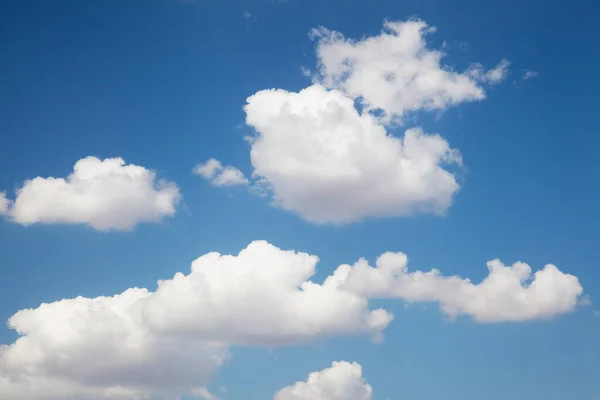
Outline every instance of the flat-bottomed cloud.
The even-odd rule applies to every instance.
[[[403,216],[419,212],[443,214],[452,203],[452,198],[459,188],[455,175],[443,166],[448,165],[461,165],[462,159],[459,152],[438,135],[425,133],[417,128],[407,130],[402,138],[393,136],[371,115],[358,113],[352,100],[337,90],[328,90],[318,84],[296,93],[280,90],[264,90],[250,97],[245,109],[247,115],[246,122],[256,130],[257,134],[251,141],[251,161],[254,168],[253,176],[266,180],[272,191],[274,205],[299,214],[308,221],[319,223],[350,223],[369,217],[388,217]]]
[[[362,367],[357,362],[351,363],[344,361],[333,362],[331,367],[317,372],[313,372],[309,374],[307,380],[282,389],[275,395],[274,400],[372,400],[372,388],[362,376]]]
[[[156,179],[156,173],[141,166],[128,164],[121,158],[109,158],[102,160],[95,157],[88,157],[77,161],[71,174],[65,178],[38,177],[25,181],[21,187],[17,189],[15,200],[7,203],[5,196],[0,196],[0,214],[4,214],[10,220],[21,225],[44,224],[86,224],[98,230],[130,230],[137,224],[143,222],[158,222],[164,217],[173,215],[180,198],[179,189],[175,183]]]

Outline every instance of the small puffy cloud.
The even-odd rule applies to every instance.
[[[109,158],[102,160],[95,157],[88,157],[77,161],[71,174],[65,178],[39,177],[28,180],[17,190],[14,202],[8,202],[4,194],[0,195],[0,211],[12,221],[24,225],[39,224],[85,224],[99,230],[130,230],[137,224],[143,222],[158,222],[164,217],[173,215],[180,196],[178,186],[174,183],[156,179],[155,172],[143,167],[131,164],[126,165],[122,158]]]
[[[362,368],[357,362],[351,363],[343,361],[338,362],[333,362],[331,367],[318,372],[313,372],[308,375],[307,381],[303,382],[298,382],[292,386],[286,387],[281,390],[274,396],[274,400],[372,400],[372,388],[362,376]]]
[[[301,215],[306,220],[317,223],[350,223],[369,217],[390,217],[422,212],[441,214],[446,211],[459,187],[456,176],[444,167],[452,164],[461,166],[461,154],[437,134],[426,134],[420,129],[410,129],[400,138],[391,135],[374,117],[367,113],[360,114],[354,106],[353,100],[337,90],[328,90],[320,85],[313,85],[297,93],[283,90],[263,90],[250,97],[245,108],[247,124],[258,133],[251,141],[251,162],[254,169],[253,176],[261,180],[267,190],[272,190],[274,205]]]
[[[443,51],[430,49],[426,41],[426,36],[435,31],[435,27],[429,27],[426,22],[419,20],[403,21],[386,21],[382,32],[378,35],[357,40],[347,39],[341,33],[321,27],[311,32],[311,37],[317,41],[318,73],[315,79],[327,87],[337,89],[354,99],[359,99],[367,111],[380,110],[384,112],[384,121],[400,120],[406,113],[421,110],[441,110],[465,102],[485,99],[485,91],[478,83],[483,81],[496,82],[502,79],[508,64],[504,60],[497,68],[486,72],[481,66],[477,67],[479,77],[470,73],[472,68],[463,73],[453,71],[448,65],[442,65]]]
[[[540,74],[536,71],[532,70],[525,70],[523,74],[522,79],[525,81],[533,78],[538,76]]]
[[[194,261],[190,275],[176,274],[173,279],[160,281],[156,292],[134,287],[112,297],[66,299],[17,312],[10,318],[8,326],[21,336],[13,343],[0,347],[0,397],[4,400],[41,400],[78,399],[91,400],[172,399],[180,395],[216,399],[205,387],[213,381],[216,372],[228,358],[230,345],[241,345],[268,347],[299,344],[314,340],[343,335],[364,334],[378,336],[393,318],[382,309],[368,310],[368,300],[339,288],[340,282],[330,277],[321,285],[308,280],[314,273],[318,258],[309,254],[282,250],[265,242],[252,243],[236,256],[209,253]]]
[[[212,158],[204,163],[197,164],[193,169],[193,173],[211,181],[211,184],[215,186],[225,186],[244,185],[249,183],[242,172],[237,168],[230,166],[223,166],[220,161]]]
[[[193,170],[194,174],[201,176],[207,179],[213,179],[223,168],[221,162],[213,158],[212,158],[204,163],[200,163],[195,166]]]
[[[556,266],[550,264],[532,274],[531,266],[521,262],[506,266],[498,260],[492,260],[487,263],[489,274],[480,284],[473,284],[470,279],[463,279],[457,276],[444,276],[436,269],[426,272],[419,271],[409,272],[407,266],[408,259],[404,253],[385,253],[376,260],[376,267],[370,266],[366,260],[362,259],[352,266],[346,265],[339,267],[334,274],[338,280],[345,282],[343,287],[351,292],[370,298],[399,298],[411,302],[439,302],[441,309],[450,316],[467,315],[480,322],[520,321],[554,317],[560,314],[571,312],[576,308],[583,293],[583,289],[577,277],[560,271]]]
[[[190,275],[176,274],[171,280],[159,281],[158,289],[148,301],[144,309],[144,318],[153,330],[169,333],[187,332],[206,339],[224,341],[231,344],[261,346],[292,345],[323,338],[348,334],[368,334],[376,336],[391,322],[392,316],[381,309],[369,311],[367,299],[339,289],[339,283],[331,278],[320,285],[309,280],[314,273],[318,257],[299,252],[281,250],[265,241],[255,241],[236,256],[209,253],[194,261]]]

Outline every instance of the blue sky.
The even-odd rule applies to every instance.
[[[357,362],[376,399],[495,399],[594,400],[600,396],[600,318],[594,316],[600,296],[600,274],[596,265],[600,195],[595,113],[600,53],[594,51],[600,38],[600,9],[591,2],[527,1],[462,1],[254,0],[225,2],[212,0],[79,1],[4,1],[0,7],[0,133],[0,188],[11,201],[28,178],[68,176],[77,161],[93,155],[100,160],[119,157],[177,185],[179,195],[173,210],[159,211],[129,229],[95,229],[85,217],[77,223],[45,220],[27,224],[15,205],[0,222],[0,319],[6,321],[16,312],[65,299],[113,295],[135,287],[155,290],[157,279],[171,279],[176,272],[189,273],[191,261],[211,251],[236,255],[254,240],[265,240],[280,249],[304,252],[320,257],[313,281],[320,283],[341,264],[353,264],[363,256],[372,263],[385,251],[407,253],[409,270],[439,269],[444,276],[458,275],[478,283],[487,276],[486,262],[498,258],[508,266],[520,260],[536,271],[549,264],[578,278],[584,293],[576,307],[547,318],[524,318],[520,321],[480,322],[469,311],[451,321],[434,300],[408,304],[401,298],[371,299],[369,309],[383,307],[395,317],[383,332],[385,343],[373,344],[365,334],[329,334],[289,346],[247,344],[243,326],[229,349],[232,356],[205,385],[222,399],[270,399],[282,388],[307,379],[307,373],[329,368],[333,361]],[[404,117],[401,126],[375,122],[399,138],[407,128],[420,127],[427,133],[437,133],[462,155],[464,166],[455,166],[458,189],[442,216],[426,212],[373,215],[343,224],[314,223],[301,215],[309,206],[278,207],[243,184],[217,187],[191,170],[211,158],[239,169],[254,184],[253,170],[263,161],[250,159],[251,143],[244,139],[255,131],[245,123],[247,98],[264,89],[278,88],[293,93],[312,85],[300,68],[317,69],[316,44],[307,33],[320,25],[356,40],[381,34],[383,20],[404,21],[418,17],[438,29],[426,37],[428,49],[445,49],[442,64],[461,73],[477,62],[489,71],[503,59],[511,61],[500,83],[472,80],[484,89],[486,98],[430,111],[420,109]],[[125,186],[122,199],[107,198],[107,213],[123,209],[128,194],[140,193]],[[0,351],[0,375],[23,372],[5,360]],[[0,329],[0,342],[10,346],[17,338],[15,330]],[[261,175],[281,183],[276,192],[291,178],[271,170]],[[62,379],[84,385],[97,381],[93,375],[87,380],[55,372]],[[306,193],[321,201],[320,192],[308,183]],[[347,192],[348,204],[362,194]],[[48,399],[32,392],[24,399]],[[526,71],[535,71],[538,75],[524,80]],[[146,207],[144,199],[134,209]]]

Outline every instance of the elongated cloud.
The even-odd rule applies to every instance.
[[[65,178],[37,177],[26,181],[17,191],[15,201],[8,202],[4,194],[0,195],[0,213],[6,216],[12,221],[23,225],[42,224],[85,224],[99,230],[130,230],[137,224],[143,222],[158,222],[164,217],[173,215],[180,196],[178,187],[174,183],[156,179],[156,173],[143,167],[131,164],[126,165],[122,158],[109,158],[102,160],[95,157],[87,157],[76,162],[72,173]]]
[[[393,317],[388,311],[368,307],[371,298],[397,298],[414,302],[439,301],[444,312],[454,316],[466,314],[481,322],[517,321],[551,317],[574,310],[582,293],[578,279],[549,265],[531,277],[531,269],[521,262],[506,268],[498,261],[490,261],[490,274],[482,283],[474,284],[467,279],[442,276],[437,270],[408,272],[406,257],[403,253],[383,253],[372,268],[363,258],[353,265],[341,265],[321,283],[311,282],[319,257],[300,252],[282,250],[264,241],[255,241],[236,255],[206,254],[193,261],[190,274],[177,273],[172,279],[160,281],[154,293],[144,288],[131,288],[120,294],[106,297],[65,299],[18,312],[9,319],[8,326],[21,335],[13,344],[0,346],[0,399],[5,400],[31,400],[172,399],[178,396],[210,396],[205,387],[211,383],[219,369],[229,358],[232,346],[273,347],[299,345],[318,340],[351,335],[362,335],[378,341]],[[305,382],[280,391],[278,399],[369,399],[370,393],[356,366],[341,363]],[[332,377],[349,389],[335,392]]]
[[[419,212],[441,214],[446,211],[459,187],[455,174],[443,167],[454,164],[460,166],[462,162],[460,154],[438,135],[425,133],[420,129],[410,129],[400,138],[388,134],[372,115],[358,113],[352,100],[336,90],[327,90],[318,84],[296,93],[279,90],[267,90],[259,92],[249,98],[245,109],[247,116],[246,121],[258,134],[252,139],[251,158],[255,176],[268,182],[276,206],[297,213],[307,220],[316,223],[348,223],[371,217],[388,217],[403,216]]]
[[[584,293],[577,277],[560,271],[556,266],[549,264],[533,274],[530,266],[521,262],[506,266],[498,260],[492,260],[487,263],[489,274],[480,284],[473,284],[471,280],[453,276],[445,277],[436,269],[426,272],[419,271],[409,272],[407,267],[408,257],[402,253],[386,253],[377,258],[376,267],[370,266],[366,260],[362,259],[352,266],[346,265],[339,267],[333,275],[345,282],[343,287],[351,292],[370,298],[397,298],[412,302],[438,302],[442,310],[450,316],[467,315],[480,322],[495,322],[518,321],[548,318],[573,311]]]
[[[372,400],[372,388],[362,376],[362,367],[357,362],[351,363],[343,361],[339,362],[333,362],[331,367],[318,372],[313,372],[308,375],[308,379],[304,382],[298,382],[291,386],[283,388],[275,395],[274,400]]]
[[[483,82],[498,83],[505,77],[509,62],[503,59],[498,66],[488,72],[477,62],[464,72],[457,72],[442,63],[443,51],[428,48],[426,36],[436,30],[420,20],[386,21],[382,32],[378,35],[357,40],[348,39],[341,33],[321,27],[312,31],[310,36],[317,41],[318,74],[316,80],[329,88],[337,89],[354,99],[360,99],[367,111],[380,110],[385,114],[384,120],[389,122],[392,118],[399,120],[409,112],[421,110],[441,110],[466,102],[485,99],[484,89],[479,84]]]

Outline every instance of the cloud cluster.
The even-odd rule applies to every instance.
[[[274,396],[274,400],[372,400],[372,388],[362,376],[362,368],[357,362],[351,363],[343,361],[339,362],[333,362],[331,367],[318,372],[313,372],[308,375],[307,381],[303,382],[298,382],[291,386],[283,388]]]
[[[257,133],[250,140],[253,184],[261,193],[271,195],[273,205],[296,214],[313,223],[347,224],[370,218],[397,217],[420,213],[442,215],[447,211],[460,187],[457,176],[463,163],[460,153],[438,134],[427,134],[420,128],[412,128],[395,137],[393,130],[408,113],[419,111],[442,110],[461,103],[485,98],[484,83],[497,84],[506,76],[509,62],[503,59],[495,68],[488,70],[476,62],[463,72],[457,72],[442,63],[443,51],[428,48],[426,36],[435,30],[419,19],[403,22],[386,21],[380,34],[358,40],[347,39],[340,33],[321,27],[312,31],[310,35],[315,41],[318,64],[312,85],[298,92],[275,89],[262,90],[249,97],[245,106],[246,122]],[[214,176],[214,166],[221,166],[216,160],[203,165],[202,174],[209,178]]]
[[[177,274],[170,280],[160,281],[156,292],[135,287],[112,297],[66,299],[17,312],[9,321],[9,327],[21,335],[12,345],[0,346],[0,391],[3,400],[114,399],[166,399],[181,395],[207,395],[203,387],[211,382],[215,373],[227,359],[231,345],[249,345],[267,347],[299,344],[314,340],[343,335],[370,335],[377,338],[393,318],[384,310],[369,310],[367,299],[339,289],[339,282],[330,278],[321,285],[308,280],[314,273],[318,258],[309,254],[282,250],[265,242],[252,243],[236,256],[210,253],[194,260],[190,275]]]
[[[583,293],[583,289],[577,277],[560,271],[556,266],[549,264],[532,276],[532,268],[521,261],[507,267],[497,259],[487,262],[489,274],[480,284],[473,284],[470,279],[463,279],[457,276],[444,277],[437,268],[427,272],[417,271],[409,272],[407,266],[408,259],[405,254],[388,252],[380,256],[373,267],[363,258],[352,266],[348,265],[340,266],[333,275],[344,282],[343,288],[353,293],[370,298],[398,298],[411,302],[438,302],[442,310],[450,316],[467,315],[480,322],[495,322],[518,321],[546,318],[573,311],[576,307]]]
[[[548,317],[574,310],[583,291],[576,277],[560,272],[555,266],[547,266],[531,279],[531,269],[525,264],[519,263],[507,268],[498,261],[489,262],[490,274],[482,283],[474,285],[467,279],[444,277],[437,271],[407,273],[407,257],[401,253],[385,253],[378,258],[374,269],[363,258],[352,265],[341,265],[320,284],[311,281],[319,257],[300,252],[282,250],[264,241],[255,241],[236,255],[206,254],[193,261],[190,274],[177,273],[172,279],[159,281],[155,292],[140,288],[132,288],[112,297],[66,299],[17,312],[7,324],[21,336],[14,343],[0,347],[0,390],[3,400],[114,399],[166,399],[181,395],[209,396],[205,388],[229,356],[231,346],[273,347],[298,345],[317,340],[348,335],[364,335],[378,341],[394,316],[382,309],[370,310],[369,299],[390,297],[413,301],[438,301],[449,315],[467,314],[482,322],[513,321]],[[360,377],[360,367],[341,363],[279,393],[277,399],[369,399],[370,389]]]
[[[4,193],[0,194],[0,214],[4,214],[9,220],[22,225],[63,223],[64,224],[85,224],[99,230],[129,230],[141,222],[158,222],[164,217],[173,215],[180,198],[179,190],[176,184],[161,180],[157,180],[155,172],[133,164],[126,165],[122,158],[109,158],[102,160],[95,157],[88,157],[77,161],[71,174],[65,178],[38,177],[25,181],[21,187],[17,189],[15,201],[8,201]]]
[[[7,323],[20,337],[12,344],[0,346],[0,394],[3,400],[163,400],[186,396],[216,399],[206,388],[237,345],[265,348],[296,345],[347,335],[362,335],[378,343],[394,317],[388,310],[370,308],[370,300],[384,298],[415,302],[436,302],[448,317],[468,316],[482,323],[545,319],[573,311],[582,301],[583,289],[577,278],[549,264],[534,273],[529,265],[521,262],[508,266],[497,260],[487,262],[489,274],[480,284],[458,276],[443,276],[439,270],[409,272],[405,253],[383,253],[372,267],[366,259],[338,266],[321,284],[312,281],[319,258],[306,253],[280,249],[264,241],[254,241],[236,255],[206,254],[193,261],[189,274],[177,273],[171,279],[159,280],[155,291],[134,287],[114,296],[65,299],[16,312]],[[249,144],[253,185],[240,170],[212,158],[192,170],[215,186],[247,185],[269,191],[274,205],[315,223],[349,224],[366,218],[403,216],[416,213],[445,214],[460,188],[456,174],[462,166],[462,155],[438,134],[425,133],[421,128],[409,128],[396,137],[392,132],[410,112],[440,110],[485,98],[484,86],[504,81],[510,64],[506,59],[490,70],[475,62],[461,73],[442,63],[444,52],[429,48],[425,38],[435,29],[418,20],[385,23],[382,33],[356,41],[322,27],[310,32],[316,43],[318,66],[312,85],[298,92],[275,89],[262,90],[247,98],[245,123],[256,131]],[[117,158],[104,159],[89,157],[79,160],[67,178],[39,177],[25,181],[11,201],[0,191],[0,215],[22,225],[59,223],[88,225],[99,230],[129,230],[141,222],[155,222],[174,214],[181,195],[175,183],[158,180],[152,171]],[[361,365],[342,361],[276,393],[275,400],[372,400],[372,387],[363,379]],[[527,71],[524,80],[536,75]]]
[[[193,170],[193,173],[211,181],[211,184],[215,186],[231,186],[248,184],[249,182],[240,170],[231,166],[223,166],[220,161],[212,158],[204,163],[200,163],[195,166]]]

